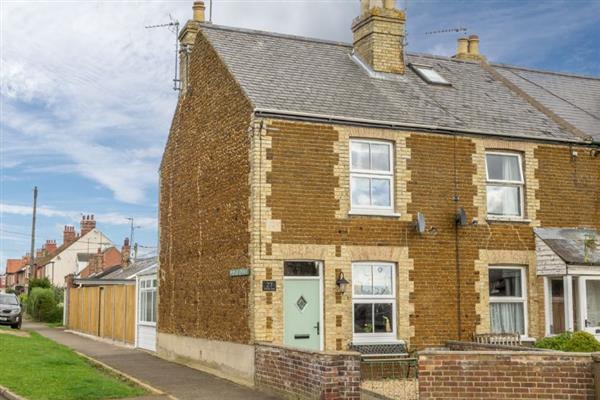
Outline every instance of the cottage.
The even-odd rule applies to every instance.
[[[487,333],[516,333],[526,342],[563,329],[600,328],[600,287],[595,280],[597,259],[576,259],[581,284],[573,285],[560,251],[549,243],[558,228],[566,228],[592,239],[600,228],[600,79],[489,63],[479,50],[479,37],[460,38],[454,58],[412,53],[405,50],[405,14],[390,1],[362,0],[360,14],[352,23],[353,43],[349,44],[214,25],[204,20],[204,3],[194,2],[194,18],[181,30],[181,93],[160,169],[160,266],[157,350],[162,356],[203,368],[211,368],[243,381],[253,382],[256,343],[317,351],[339,352],[353,348],[366,353],[399,353]],[[540,260],[554,250],[563,266],[546,274]],[[574,288],[587,291],[587,311],[573,311]],[[563,297],[563,325],[552,315],[554,300]],[[570,244],[583,251],[583,239]]]
[[[98,248],[102,252],[114,246],[111,240],[96,228],[96,221],[93,215],[83,215],[80,225],[80,231],[78,234],[74,226],[64,226],[63,241],[61,245],[57,247],[55,242],[52,251],[47,251],[43,256],[36,258],[35,263],[40,275],[48,278],[52,284],[58,287],[65,287],[65,277],[70,274],[79,274],[87,265],[87,261],[82,261],[81,254],[95,254]]]

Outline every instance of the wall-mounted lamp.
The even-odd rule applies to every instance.
[[[345,279],[343,272],[340,272],[337,281],[336,279],[337,291],[339,293],[345,293],[346,288],[347,286],[350,282]]]

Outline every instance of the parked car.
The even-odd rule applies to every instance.
[[[22,306],[19,300],[15,294],[0,294],[0,325],[10,325],[14,329],[20,329],[22,324],[22,320],[23,310]]]

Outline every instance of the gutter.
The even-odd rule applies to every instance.
[[[591,145],[600,147],[600,141],[592,142],[580,139],[554,138],[547,138],[530,135],[513,135],[488,131],[460,128],[451,128],[433,125],[415,124],[381,120],[377,120],[349,117],[344,117],[322,114],[290,111],[265,108],[255,108],[254,113],[257,117],[270,118],[279,118],[310,122],[319,122],[370,127],[393,129],[409,129],[424,132],[447,134],[451,135],[462,134],[480,136],[490,136],[502,138],[508,138],[516,140],[531,140],[547,142],[576,144],[584,146],[590,146]]]
[[[86,285],[93,286],[91,285],[120,284],[134,284],[136,280],[132,279],[74,279],[73,283],[79,285]]]

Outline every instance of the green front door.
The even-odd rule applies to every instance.
[[[284,344],[288,346],[316,350],[320,350],[320,336],[322,332],[322,327],[320,327],[320,282],[319,278],[291,278],[284,281]]]

